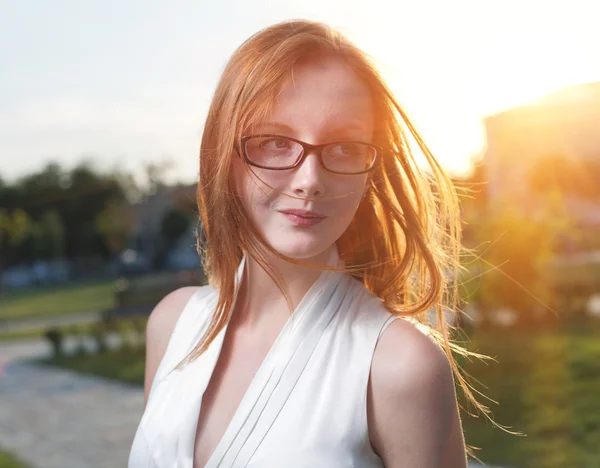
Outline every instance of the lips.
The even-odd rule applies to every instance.
[[[303,218],[310,219],[322,219],[326,217],[326,216],[320,214],[315,212],[311,211],[296,209],[290,209],[286,210],[281,210],[280,212],[284,214],[288,214]]]
[[[297,227],[306,228],[313,226],[323,221],[327,217],[315,212],[304,210],[291,209],[289,210],[283,210],[279,212],[290,222]]]

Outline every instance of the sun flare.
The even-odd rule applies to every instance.
[[[531,101],[570,85],[600,80],[600,61],[594,59],[600,39],[600,30],[595,23],[600,7],[590,2],[573,2],[566,6],[530,0],[526,2],[489,2],[461,1],[447,5],[438,3],[433,16],[431,3],[410,7],[410,17],[424,20],[393,25],[408,10],[404,5],[377,24],[377,32],[366,30],[346,32],[374,57],[391,87],[425,138],[426,142],[445,167],[455,174],[468,173],[472,161],[486,148],[482,120],[486,117]]]

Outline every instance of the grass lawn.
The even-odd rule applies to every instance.
[[[0,450],[0,468],[25,468],[28,466],[23,463],[19,461],[14,457],[10,454],[6,452]]]
[[[144,362],[145,350],[140,348],[136,350],[114,350],[99,354],[93,355],[82,355],[70,357],[63,357],[40,361],[45,364],[68,368],[84,374],[89,374],[96,375],[137,385],[143,385],[144,379]]]
[[[0,292],[0,320],[20,319],[55,316],[73,313],[110,309],[114,307],[114,280],[105,280],[100,282],[78,283],[61,286],[47,286],[31,288],[24,290]]]
[[[19,341],[27,339],[37,338],[41,337],[46,333],[46,329],[42,328],[34,328],[36,329],[31,329],[15,331],[5,332],[0,332],[0,342]]]
[[[464,422],[465,435],[468,443],[483,450],[475,452],[484,462],[518,467],[553,468],[600,467],[600,327],[584,325],[561,330],[532,332],[501,330],[479,331],[474,334],[469,348],[496,358],[500,363],[475,361],[463,364],[466,371],[489,389],[473,382],[478,390],[499,403],[495,404],[480,397],[480,401],[491,408],[495,421],[527,436],[512,436],[498,429],[481,416],[477,419],[465,417]]]
[[[3,342],[19,341],[28,339],[39,338],[47,339],[45,336],[48,330],[48,326],[43,328],[29,328],[24,330],[8,331],[9,332],[0,331],[0,343]],[[99,324],[95,323],[90,323],[88,324],[81,324],[73,326],[67,326],[59,327],[65,337],[69,336],[90,335],[94,335],[94,330],[98,328]],[[131,318],[122,318],[119,323],[126,324],[130,329],[131,325]],[[148,317],[137,317],[137,320],[142,320],[143,324],[138,326],[143,326],[145,330],[145,322]]]

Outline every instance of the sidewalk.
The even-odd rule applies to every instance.
[[[143,410],[143,389],[96,377],[83,376],[66,370],[38,365],[24,359],[43,357],[51,351],[45,342],[33,340],[25,343],[0,344],[0,360],[7,360],[3,370],[0,364],[0,447],[13,453],[32,468],[107,468],[126,467],[131,444]],[[469,464],[469,468],[481,468],[479,464]]]
[[[143,410],[143,389],[98,377],[80,375],[67,370],[36,364],[30,360],[51,356],[51,348],[48,342],[41,338],[0,344],[0,447],[12,453],[32,468],[105,468],[126,467],[131,444]],[[75,345],[74,339],[67,343],[67,349]]]
[[[134,434],[143,410],[143,389],[98,378],[78,375],[69,371],[41,366],[21,361],[11,361],[4,367],[4,374],[0,379],[0,446],[13,453],[32,468],[104,468],[125,467]]]

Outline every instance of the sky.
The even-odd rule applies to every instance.
[[[102,169],[120,168],[139,173],[146,162],[172,161],[171,179],[195,182],[198,170],[198,147],[207,110],[220,74],[232,53],[248,36],[278,21],[301,18],[325,22],[341,31],[376,60],[384,77],[440,162],[454,175],[465,174],[486,146],[482,119],[571,84],[600,80],[600,26],[600,3],[596,0],[547,1],[527,0],[357,0],[189,0],[109,0],[90,2],[75,0],[0,0],[0,176],[9,180],[42,168],[50,160],[71,167],[85,158]]]

